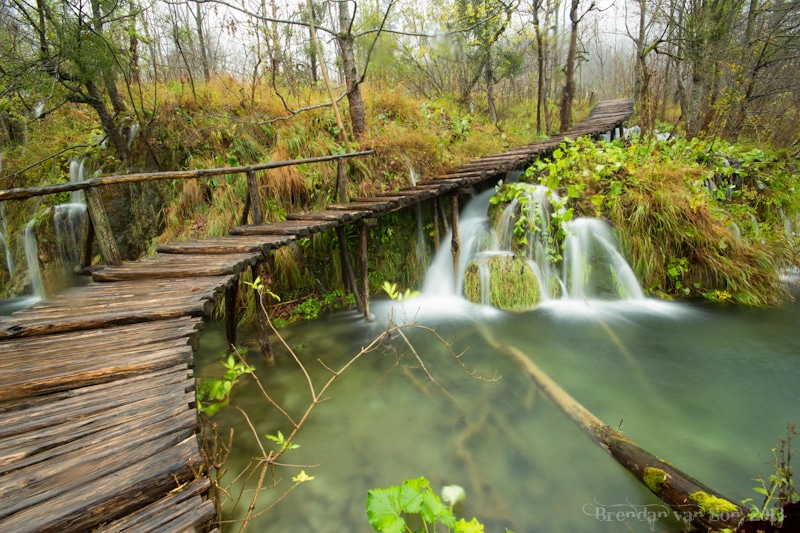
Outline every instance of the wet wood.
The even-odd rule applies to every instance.
[[[459,222],[459,208],[458,195],[456,194],[450,196],[451,204],[452,229],[451,244],[451,251],[453,259],[454,281],[454,292],[458,295],[458,274],[460,251]]]
[[[108,220],[99,190],[93,189],[86,189],[85,194],[87,204],[87,208],[96,239],[102,255],[103,259],[106,264],[115,266],[121,264],[121,256],[119,251]]]
[[[114,184],[139,182],[172,179],[194,179],[233,174],[241,174],[253,171],[259,171],[297,165],[339,160],[354,157],[360,157],[373,154],[372,149],[358,152],[284,161],[269,162],[256,165],[196,170],[140,173],[93,178],[79,182],[74,182],[30,188],[20,188],[0,191],[0,201],[27,198],[80,190],[89,190],[96,187]]]
[[[353,294],[358,311],[363,313],[364,308],[363,303],[357,283],[352,264],[347,246],[345,228],[339,225],[336,229],[337,239],[339,244],[341,267],[343,282],[346,292]]]
[[[224,255],[220,254],[195,255],[181,254],[162,254],[135,262],[128,262],[116,267],[108,267],[92,274],[92,280],[101,282],[133,280],[140,279],[191,278],[212,276],[233,275],[237,274],[263,257],[261,253],[233,254]]]
[[[256,174],[254,170],[248,170],[247,175],[247,190],[251,216],[253,224],[259,225],[262,224],[264,219],[258,182]]]
[[[368,246],[369,226],[367,221],[359,225],[359,255],[361,278],[361,293],[363,300],[363,311],[365,318],[370,319],[370,295],[368,273]]]
[[[250,225],[240,226],[232,228],[230,233],[233,235],[284,235],[300,237],[310,236],[311,234],[321,232],[336,226],[336,221],[312,220],[286,220],[288,221],[278,222],[262,225]]]
[[[695,528],[700,531],[719,531],[725,528],[736,530],[739,521],[747,515],[747,511],[730,499],[725,497],[677,468],[670,463],[657,457],[636,445],[627,437],[603,422],[567,393],[518,348],[510,346],[503,346],[489,333],[484,330],[484,337],[497,349],[510,356],[546,396],[563,412],[594,442],[599,445],[657,496]],[[736,508],[735,512],[725,513],[717,517],[701,511],[698,505],[690,496],[698,491],[728,501]],[[664,473],[664,481],[651,488],[645,481],[645,468],[656,469]]]
[[[239,286],[238,282],[233,282],[225,291],[225,313],[226,335],[226,339],[229,347],[235,347],[237,343],[237,325],[238,321],[237,312],[238,288]]]
[[[293,236],[264,235],[246,236],[240,236],[230,235],[230,236],[200,240],[194,240],[180,243],[162,244],[156,246],[156,251],[160,253],[177,254],[210,254],[267,253],[271,250],[287,245],[295,240]]]
[[[265,360],[272,361],[274,357],[269,338],[270,333],[269,320],[266,310],[267,304],[267,295],[256,292],[255,296],[256,300],[256,324],[258,335],[259,348],[261,353]],[[272,270],[274,266],[272,255],[268,262],[263,262],[253,266],[252,279],[260,278],[265,287],[269,288],[274,285]]]

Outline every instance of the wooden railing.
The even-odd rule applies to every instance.
[[[343,173],[343,163],[345,159],[373,154],[372,150],[301,159],[261,163],[255,165],[207,169],[126,174],[91,178],[87,180],[28,188],[17,188],[0,191],[0,201],[18,200],[67,192],[84,191],[89,217],[85,235],[80,268],[85,269],[90,266],[92,255],[92,244],[96,237],[104,261],[108,265],[117,266],[121,265],[121,256],[116,244],[99,192],[101,186],[171,179],[199,179],[230,174],[247,174],[247,195],[239,223],[246,224],[249,215],[253,224],[263,224],[262,204],[258,186],[256,172],[294,165],[334,161],[338,161],[337,176],[337,186],[342,202],[345,181]]]

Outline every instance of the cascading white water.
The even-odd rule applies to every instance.
[[[567,289],[566,297],[572,299],[601,299],[612,300],[645,298],[643,292],[633,271],[619,252],[611,229],[603,220],[595,218],[578,218],[565,224],[566,238],[564,247],[563,268],[563,279]]]
[[[53,218],[53,223],[61,260],[65,266],[79,264],[81,254],[80,245],[85,226],[87,210],[84,199],[84,192],[79,190],[70,192],[70,202],[55,206]],[[84,162],[72,161],[70,165],[70,183],[76,183],[84,180]]]
[[[2,227],[0,227],[0,242],[4,249],[7,269],[10,276],[14,274],[15,266],[10,244],[7,237],[8,233],[5,206],[1,201],[0,203],[0,223],[2,223]]]
[[[538,281],[542,302],[556,297],[565,300],[578,300],[593,299],[616,300],[644,299],[644,294],[633,271],[619,252],[611,229],[602,219],[580,218],[566,223],[563,229],[567,235],[562,250],[563,259],[559,266],[552,260],[555,238],[551,230],[551,211],[559,196],[543,186],[532,184],[528,192],[508,204],[499,218],[496,227],[492,228],[486,213],[493,190],[488,190],[473,198],[465,207],[460,217],[459,232],[461,240],[461,252],[455,281],[452,257],[448,244],[451,234],[446,237],[427,274],[422,292],[429,296],[461,295],[463,290],[463,276],[469,264],[476,261],[480,275],[482,304],[488,302],[488,269],[485,257],[499,253],[511,254],[512,245],[519,236],[514,233],[517,216],[524,215],[529,223],[526,239],[527,262]]]
[[[27,264],[29,276],[33,294],[36,298],[40,299],[44,298],[44,285],[39,265],[38,248],[34,226],[36,221],[34,219],[27,224],[23,232],[23,243]]]
[[[453,260],[449,244],[452,238],[452,231],[448,232],[425,277],[422,290],[423,294],[433,296],[446,296],[461,295],[463,290],[463,277],[470,260],[475,253],[496,249],[496,235],[491,226],[486,212],[489,200],[494,193],[492,188],[478,195],[468,202],[459,215],[460,254],[456,278],[454,272]]]

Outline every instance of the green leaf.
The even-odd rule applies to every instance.
[[[454,529],[454,533],[484,533],[484,526],[480,523],[474,517],[470,522],[466,522],[462,517],[455,525]]]
[[[405,520],[400,515],[402,511],[399,502],[399,497],[400,487],[393,486],[388,489],[374,489],[368,491],[366,510],[369,522],[376,531],[384,533],[401,533],[404,531],[406,524]]]
[[[755,487],[752,489],[756,492],[765,496],[769,496],[769,493],[765,488],[761,487]]]

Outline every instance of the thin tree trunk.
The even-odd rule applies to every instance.
[[[354,136],[358,138],[366,132],[366,117],[363,99],[360,90],[355,60],[353,36],[349,29],[350,23],[349,7],[347,2],[343,1],[339,3],[339,21],[340,33],[336,36],[340,49],[344,76],[346,81],[351,124]]]
[[[208,83],[210,80],[210,69],[207,54],[207,49],[205,36],[203,26],[203,19],[201,7],[201,2],[195,2],[195,11],[194,16],[198,38],[198,46],[200,50],[201,58],[201,62],[204,80]]]
[[[579,0],[572,0],[570,12],[571,28],[569,45],[567,59],[565,69],[565,80],[562,97],[560,113],[560,130],[563,132],[568,131],[571,125],[571,110],[574,97],[575,87],[574,78],[576,55],[577,51],[578,15]]]

